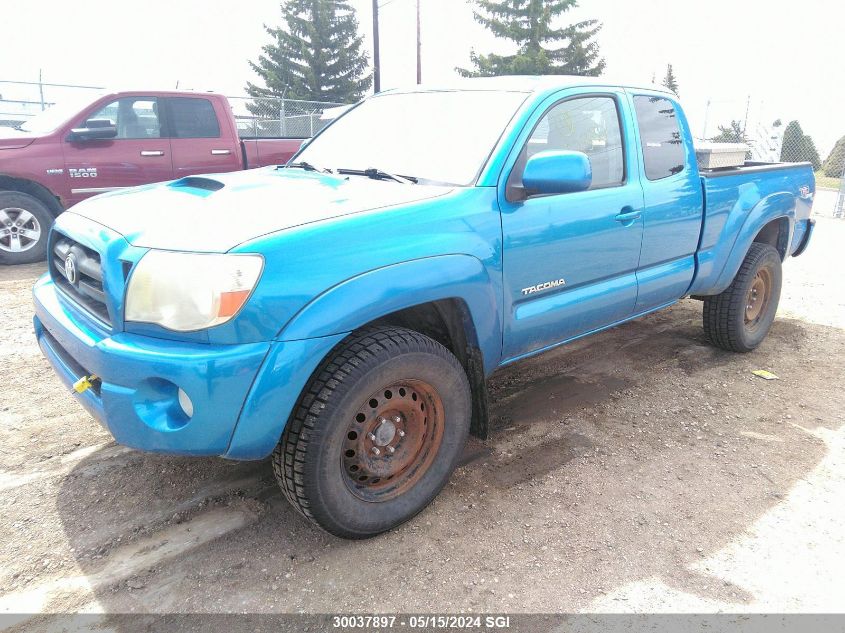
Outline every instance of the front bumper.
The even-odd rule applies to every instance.
[[[184,454],[217,455],[225,453],[248,391],[270,347],[269,343],[223,346],[181,343],[124,333],[110,335],[100,330],[71,308],[50,279],[44,276],[34,287],[36,313],[34,324],[39,346],[68,389],[83,375],[94,374],[102,380],[98,389],[89,389],[76,397],[88,412],[105,426],[119,443],[144,450]],[[180,407],[177,394],[181,387],[193,401],[193,415],[189,418]]]
[[[123,332],[109,334],[79,313],[45,274],[33,288],[36,315],[34,319],[35,333],[42,351],[68,389],[82,376],[95,374],[102,382],[96,387],[74,396],[114,437],[119,443],[142,450],[189,455],[219,455],[239,459],[260,459],[272,451],[300,393],[318,362],[342,336],[291,342],[269,342],[229,345],[178,342]],[[178,402],[178,391],[181,387],[193,403],[193,413],[189,418]]]

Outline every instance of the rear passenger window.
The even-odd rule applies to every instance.
[[[593,177],[590,190],[620,185],[624,180],[624,163],[622,139],[616,102],[612,97],[582,97],[566,100],[552,107],[543,117],[537,125],[523,150],[518,162],[520,177],[527,159],[535,153],[546,150],[565,150],[584,152],[590,160]]]
[[[685,169],[685,151],[676,112],[672,102],[665,98],[645,96],[635,96],[634,101],[644,159],[645,175],[650,180],[659,180],[681,172]]]
[[[216,138],[220,136],[220,130],[216,114],[210,101],[202,98],[182,97],[176,97],[168,99],[171,133],[174,138]]]

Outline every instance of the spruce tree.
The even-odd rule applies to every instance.
[[[677,80],[674,74],[672,64],[668,64],[666,74],[661,84],[676,95],[678,95],[678,85]]]
[[[811,163],[814,171],[817,171],[821,169],[822,163],[821,159],[814,142],[809,135],[805,135],[804,138],[805,158],[804,160]]]
[[[834,147],[822,166],[822,170],[825,176],[836,178],[841,178],[845,173],[845,135],[836,142]]]
[[[821,160],[812,138],[804,133],[798,121],[793,120],[786,127],[783,138],[780,159],[783,162],[810,162],[816,172],[821,166]]]
[[[710,139],[712,142],[723,143],[743,143],[748,144],[749,141],[741,122],[736,120],[732,120],[729,126],[718,125],[719,133]]]
[[[786,127],[782,141],[780,160],[782,162],[800,162],[804,160],[803,131],[798,121],[791,121]]]
[[[279,28],[264,27],[273,40],[264,46],[257,62],[250,62],[250,66],[264,81],[266,88],[248,82],[246,89],[249,95],[255,97],[283,97],[297,99],[347,103],[360,100],[372,85],[372,77],[368,70],[368,56],[362,49],[363,38],[359,33],[354,9],[344,0],[288,0],[281,5],[283,23]]]
[[[518,48],[514,55],[480,55],[472,50],[471,59],[474,69],[456,69],[464,77],[508,75],[561,74],[599,76],[605,68],[605,62],[599,53],[599,44],[593,39],[602,27],[597,20],[587,20],[558,28],[552,24],[564,13],[577,6],[577,0],[473,0],[478,8],[474,12],[476,20],[498,37],[514,42]]]

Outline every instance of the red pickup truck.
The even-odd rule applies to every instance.
[[[218,94],[180,91],[133,91],[104,94],[82,104],[59,104],[15,128],[0,128],[0,264],[28,263],[45,259],[48,230],[54,218],[65,209],[92,195],[116,189],[175,179],[194,174],[224,172],[284,163],[301,147],[302,139],[278,138],[241,138],[227,97]]]

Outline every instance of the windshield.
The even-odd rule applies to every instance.
[[[364,170],[373,169],[417,179],[422,183],[441,183],[465,186],[473,183],[507,124],[526,97],[525,93],[486,91],[448,91],[387,94],[368,99],[340,118],[307,145],[293,161],[309,163],[319,168]]]
[[[52,106],[27,120],[17,127],[19,130],[30,133],[39,135],[51,133],[82,110],[86,106],[92,103],[99,95],[91,96],[90,93],[87,97],[81,98],[64,100],[57,104]]]

